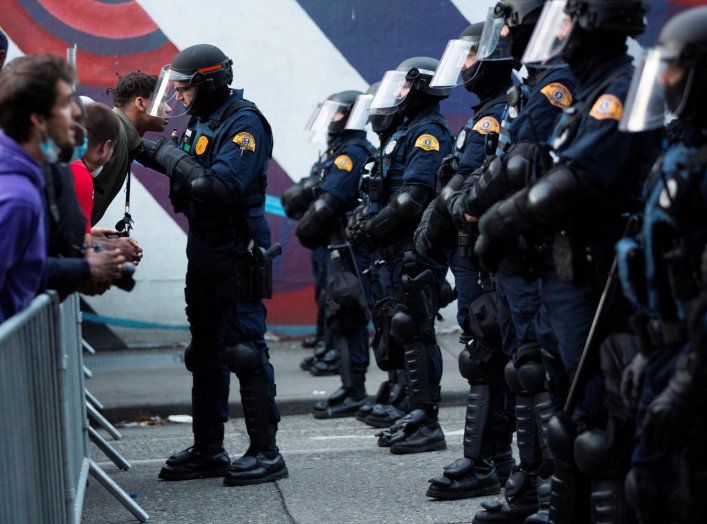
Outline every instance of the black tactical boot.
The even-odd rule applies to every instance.
[[[301,361],[300,365],[300,369],[307,371],[311,369],[314,364],[322,359],[326,353],[331,348],[326,345],[325,341],[321,340],[314,348],[313,355],[306,357]]]
[[[428,497],[447,500],[470,498],[500,493],[500,485],[493,462],[489,459],[483,459],[476,461],[464,457],[443,468],[443,476],[430,479],[430,485],[426,493]]]
[[[370,415],[373,410],[373,406],[381,403],[385,399],[387,399],[390,393],[390,380],[385,380],[380,384],[376,395],[374,399],[374,404],[372,404],[369,402],[361,406],[355,415],[356,419],[362,422],[365,422],[366,417]]]
[[[507,434],[495,437],[491,437],[494,451],[491,458],[494,464],[499,482],[504,485],[512,472],[516,464],[511,447],[512,437],[513,433],[509,432]]]
[[[326,351],[322,358],[315,361],[309,371],[314,376],[322,376],[339,375],[339,367],[340,361],[338,348],[331,348]]]
[[[202,478],[220,477],[224,476],[230,464],[229,456],[222,446],[224,431],[223,424],[211,427],[195,435],[195,445],[172,455],[167,459],[166,464],[159,473],[159,478],[163,480],[186,480]]]
[[[180,452],[173,454],[167,459],[166,464],[161,470],[159,474],[159,479],[170,481],[217,477],[223,477],[230,465],[230,459],[223,447],[204,450],[197,450],[194,446]]]
[[[307,337],[301,342],[301,346],[306,349],[310,349],[316,347],[318,343],[323,340],[319,334],[315,334],[317,335],[311,335]]]
[[[445,437],[435,415],[429,414],[424,409],[416,409],[406,415],[388,430],[378,433],[380,447],[390,447],[390,452],[394,454],[405,454],[443,450],[447,448]]]
[[[395,382],[391,382],[389,388],[389,394],[387,399],[381,403],[376,402],[368,416],[363,420],[367,425],[378,428],[389,428],[405,415],[410,410],[405,379],[401,376],[405,373],[401,370],[395,370]]]
[[[274,385],[268,385],[260,375],[244,377],[238,377],[241,381],[241,398],[247,431],[250,438],[251,444],[247,452],[230,466],[224,478],[224,484],[228,486],[237,486],[257,484],[278,480],[288,477],[288,470],[276,444],[277,424],[270,421],[270,404],[274,397]]]
[[[234,462],[228,469],[224,478],[224,485],[231,486],[238,486],[258,484],[282,479],[288,477],[288,470],[282,457],[277,450],[269,452],[258,452],[254,455],[246,454]]]
[[[522,524],[526,518],[537,510],[536,475],[529,473],[517,466],[505,484],[504,493],[506,501],[481,502],[481,506],[485,510],[475,514],[473,524],[491,523],[506,524]]]
[[[349,387],[343,386],[338,389],[326,400],[318,402],[314,405],[312,413],[315,419],[324,419],[354,416],[363,405],[370,404],[366,393],[364,383],[365,377],[363,374],[353,373],[353,384]]]

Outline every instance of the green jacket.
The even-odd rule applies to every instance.
[[[104,166],[102,171],[94,180],[94,204],[91,219],[91,225],[95,225],[103,216],[107,209],[122,187],[131,164],[141,145],[141,139],[135,127],[128,117],[118,107],[113,109],[121,124],[118,136],[115,143],[113,153],[110,159]]]

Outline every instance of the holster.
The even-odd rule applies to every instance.
[[[246,300],[271,299],[273,292],[273,285],[272,262],[273,258],[278,255],[281,249],[279,244],[275,244],[269,250],[259,247],[253,247],[247,252],[247,256],[240,260],[236,264],[236,298]]]

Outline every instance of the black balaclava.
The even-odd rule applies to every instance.
[[[573,30],[568,43],[561,53],[561,57],[569,66],[573,74],[581,83],[589,79],[598,66],[626,53],[627,49],[626,42],[627,35],[623,33],[598,29],[588,31],[577,25]]]
[[[199,96],[199,87],[197,87],[194,103],[193,114],[203,121],[206,121],[215,110],[231,95],[231,89],[227,86],[221,86],[213,91],[206,93],[201,93],[202,96]]]
[[[498,94],[499,90],[511,83],[510,75],[513,68],[512,60],[501,60],[499,61],[487,61],[478,63],[473,67],[462,71],[462,78],[466,89],[476,95],[482,100],[484,100]]]

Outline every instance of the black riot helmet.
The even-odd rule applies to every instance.
[[[381,80],[370,85],[365,94],[373,97],[367,103],[366,111],[369,113],[368,120],[371,125],[371,129],[381,138],[381,143],[385,142],[387,137],[395,131],[402,121],[402,117],[398,113],[382,114],[371,114],[369,110],[372,100],[375,96],[381,84]]]
[[[628,36],[635,37],[645,30],[645,17],[648,7],[644,0],[549,0],[546,5],[522,61],[527,65],[547,65],[552,63],[553,59],[560,58],[570,66],[574,74],[581,80],[591,73],[599,63],[606,62],[626,52],[626,40]]]
[[[388,114],[396,112],[402,115],[409,116],[414,114],[423,107],[449,97],[451,93],[451,87],[433,87],[429,85],[439,63],[437,59],[426,57],[412,57],[401,62],[395,70],[387,71],[371,104],[370,110],[371,114]]]
[[[544,0],[500,0],[493,9],[493,14],[496,18],[500,18],[504,19],[507,26],[510,39],[510,53],[515,60],[520,60],[526,48],[543,8]]]
[[[184,49],[176,55],[171,64],[163,69],[163,73],[157,87],[158,92],[167,92],[171,89],[160,89],[163,80],[170,82],[188,82],[188,89],[194,89],[191,103],[185,108],[188,114],[200,116],[207,116],[229,96],[229,86],[233,79],[232,60],[225,55],[218,47],[208,44],[198,44]]]
[[[462,32],[459,39],[475,43],[477,51],[474,63],[467,68],[467,64],[472,61],[471,54],[466,63],[462,65],[461,74],[464,85],[467,90],[474,93],[482,100],[488,97],[497,94],[500,89],[511,83],[510,77],[513,67],[513,60],[509,52],[509,42],[507,37],[503,35],[498,35],[493,52],[482,58],[477,50],[485,27],[485,22],[471,24]]]
[[[673,83],[663,79],[666,107],[673,113],[684,121],[694,121],[704,127],[707,123],[707,97],[705,93],[707,86],[707,6],[700,6],[682,12],[668,21],[660,33],[657,45],[667,58],[667,68],[682,74],[681,78]],[[670,73],[666,72],[665,76],[668,77]]]
[[[624,131],[635,132],[665,127],[666,111],[685,123],[694,124],[702,128],[707,127],[707,98],[704,94],[707,87],[707,6],[701,6],[683,11],[669,20],[661,30],[655,47],[649,50],[639,63],[634,74],[619,128]]]
[[[335,114],[332,118],[328,126],[329,135],[341,133],[346,127],[347,122],[353,106],[359,96],[362,92],[354,90],[347,90],[331,95],[326,99],[339,105]]]

